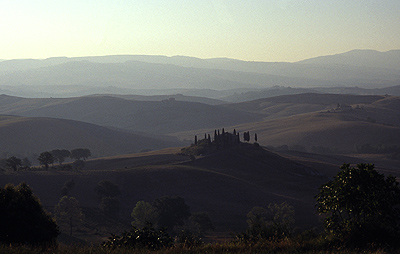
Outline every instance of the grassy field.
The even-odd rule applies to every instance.
[[[192,253],[193,254],[207,253],[211,254],[238,253],[244,254],[263,253],[273,253],[292,254],[296,253],[315,254],[354,254],[358,253],[373,254],[392,254],[399,253],[397,249],[351,249],[336,247],[322,246],[318,239],[311,242],[301,242],[290,240],[284,240],[280,242],[272,242],[266,241],[251,245],[232,242],[208,244],[204,244],[196,247],[189,247],[182,245],[176,245],[170,248],[158,250],[123,248],[111,249],[98,246],[88,246],[84,247],[80,246],[73,246],[61,245],[57,247],[45,249],[39,248],[32,248],[28,246],[0,246],[0,253],[19,254],[59,253],[60,254],[92,254],[96,253],[103,254],[144,254],[151,253],[180,254]]]

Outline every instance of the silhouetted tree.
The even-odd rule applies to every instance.
[[[268,205],[267,209],[260,207],[253,207],[251,211],[247,215],[247,222],[249,226],[248,232],[252,237],[265,239],[274,238],[280,239],[291,235],[293,230],[294,218],[294,214],[295,214],[293,206],[290,205],[285,202],[279,204],[274,203]]]
[[[159,218],[158,224],[160,227],[164,227],[171,231],[173,230],[174,226],[182,226],[185,220],[191,215],[189,206],[185,202],[183,198],[175,196],[173,197],[166,196],[157,199],[153,202],[153,206],[158,214]]]
[[[22,162],[22,166],[25,168],[30,168],[32,164],[30,160],[26,157],[24,158],[23,158]]]
[[[54,210],[57,221],[61,224],[67,225],[69,228],[69,233],[71,237],[72,235],[73,227],[75,227],[84,219],[84,215],[82,212],[81,208],[79,207],[79,203],[75,197],[73,197],[63,196],[55,207]]]
[[[14,156],[11,157],[6,160],[6,166],[14,171],[16,171],[21,167],[22,163],[21,159],[18,158]]]
[[[197,139],[197,135],[195,135],[195,139],[193,140],[196,142],[194,142],[196,146],[198,142]]]
[[[106,180],[98,183],[94,190],[97,194],[100,200],[106,197],[110,197],[112,198],[117,196],[121,194],[119,187],[113,183],[107,180]]]
[[[40,164],[40,165],[44,165],[46,171],[47,169],[48,171],[49,165],[50,164],[54,162],[54,158],[51,153],[46,151],[47,152],[43,152],[39,155],[38,160]]]
[[[77,160],[83,159],[85,160],[92,155],[89,149],[83,148],[77,148],[79,149],[75,149],[71,150],[71,154],[70,157]]]
[[[191,215],[189,219],[192,224],[197,227],[197,230],[200,235],[204,235],[207,231],[213,230],[215,229],[213,224],[208,214],[203,212],[197,212],[199,213],[194,213]]]
[[[62,164],[65,160],[65,158],[70,157],[71,154],[70,151],[69,151],[65,149],[59,150],[61,149],[55,149],[57,150],[53,150],[49,153],[51,153],[55,159],[56,160],[58,161],[59,165],[63,165]]]
[[[21,185],[15,186],[11,184],[7,184],[4,188],[0,188],[0,242],[10,244],[20,244],[43,245],[56,244],[56,238],[59,233],[57,224],[43,208],[38,198],[34,196],[31,188],[24,183],[19,184]]]
[[[321,186],[317,197],[317,208],[319,213],[326,215],[325,220],[325,228],[330,235],[344,242],[359,245],[369,244],[398,243],[400,231],[400,187],[395,177],[390,176],[386,178],[375,170],[373,164],[358,164],[356,168],[349,165],[351,164],[344,164],[339,172],[334,179]]]
[[[249,131],[245,132],[243,134],[243,140],[249,142],[250,140],[250,135]]]
[[[62,196],[68,196],[75,186],[75,182],[72,178],[71,180],[69,180],[65,182],[63,188],[62,186],[61,192]]]
[[[258,137],[256,132],[255,134],[255,137],[254,138],[256,143],[258,141]]]

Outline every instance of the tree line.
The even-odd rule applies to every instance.
[[[91,156],[90,150],[86,148],[78,148],[70,151],[65,149],[57,149],[49,151],[42,152],[37,158],[39,165],[44,167],[45,170],[49,170],[50,164],[57,162],[60,168],[70,169],[74,168],[76,169],[80,169],[84,167],[84,161]],[[14,171],[25,170],[30,170],[32,166],[32,162],[27,158],[21,159],[15,156],[11,156],[9,158],[1,160],[1,164],[3,168]],[[72,164],[65,167],[61,164],[68,158],[75,160]]]
[[[213,138],[209,133],[205,133],[203,139],[199,139],[197,135],[194,136],[194,143],[192,143],[190,147],[182,148],[181,150],[182,154],[191,156],[192,158],[197,155],[204,155],[212,152],[218,150],[225,149],[236,146],[242,144],[241,137],[240,133],[236,131],[236,129],[233,130],[232,133],[226,131],[223,127],[222,130],[216,128],[213,133]],[[242,137],[244,142],[250,142],[251,136],[249,131],[244,131]],[[258,137],[256,133],[254,133],[254,139],[255,143],[258,141]]]

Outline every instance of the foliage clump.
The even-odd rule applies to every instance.
[[[58,227],[54,220],[50,216],[43,208],[38,198],[33,193],[31,188],[24,182],[17,186],[8,183],[4,188],[0,188],[0,243],[15,244],[44,245],[51,245],[56,243],[56,238],[59,233]]]
[[[400,191],[399,184],[393,176],[386,177],[375,170],[373,164],[358,164],[357,167],[351,167],[350,164],[344,164],[339,172],[334,179],[321,186],[317,197],[317,209],[320,214],[326,216],[324,223],[327,233],[332,240],[340,242],[345,245],[362,246],[373,245],[398,244],[400,233]]]
[[[65,225],[70,228],[69,229],[69,235],[72,236],[73,228],[77,226],[84,218],[84,214],[82,212],[81,208],[80,208],[78,200],[74,197],[63,196],[55,207],[54,210],[58,223],[62,224],[63,226]]]
[[[124,247],[143,249],[158,250],[164,248],[173,247],[173,239],[166,231],[162,229],[158,230],[154,228],[150,223],[144,227],[140,229],[135,227],[133,227],[130,231],[126,231],[119,236],[114,234],[111,235],[106,242],[103,243],[103,247],[112,249]]]
[[[278,241],[292,236],[293,232],[294,216],[295,212],[293,206],[292,206],[285,202],[280,204],[272,203],[268,205],[267,209],[262,207],[257,206],[252,208],[247,215],[248,228],[246,233],[243,233],[236,236],[237,241],[246,243],[253,242],[257,242],[261,240],[267,240]]]

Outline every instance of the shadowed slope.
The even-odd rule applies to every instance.
[[[24,99],[6,96],[0,96],[0,113],[5,114],[12,114],[33,117],[47,117],[60,118],[81,121],[108,127],[112,127],[134,131],[150,132],[159,134],[201,128],[212,128],[223,125],[232,125],[259,120],[261,116],[221,106],[215,106],[199,103],[170,100],[156,101],[136,101],[117,98],[109,96],[87,97],[83,97],[63,99]]]
[[[286,201],[295,207],[297,226],[310,227],[318,224],[314,209],[315,202],[314,198],[318,187],[327,180],[313,169],[284,158],[259,147],[248,144],[217,152],[193,161],[188,160],[183,155],[180,159],[172,153],[169,162],[167,154],[158,155],[154,152],[142,155],[149,159],[136,155],[130,159],[127,155],[118,162],[118,157],[114,158],[117,169],[110,163],[108,169],[104,168],[98,170],[89,165],[96,160],[88,161],[88,167],[92,169],[79,172],[42,172],[25,172],[18,174],[8,173],[3,175],[0,182],[17,182],[25,179],[32,187],[45,205],[54,205],[60,197],[60,193],[51,190],[61,189],[66,180],[74,179],[76,186],[73,193],[83,206],[97,207],[98,201],[93,190],[99,181],[108,180],[118,185],[123,193],[120,197],[122,206],[121,217],[129,221],[131,212],[136,203],[141,200],[150,202],[159,197],[167,195],[177,195],[183,197],[193,212],[203,211],[208,213],[217,227],[218,231],[229,231],[244,230],[246,226],[246,214],[254,206],[266,206],[270,203],[279,203]],[[149,161],[147,165],[142,164],[145,160]]]
[[[93,156],[97,157],[132,152],[138,152],[142,149],[157,149],[180,144],[177,142],[169,142],[109,129],[91,124],[69,120],[46,118],[29,118],[13,116],[0,116],[0,136],[1,144],[0,151],[4,153],[30,157],[45,151],[56,149],[64,149],[87,148],[91,150]]]

